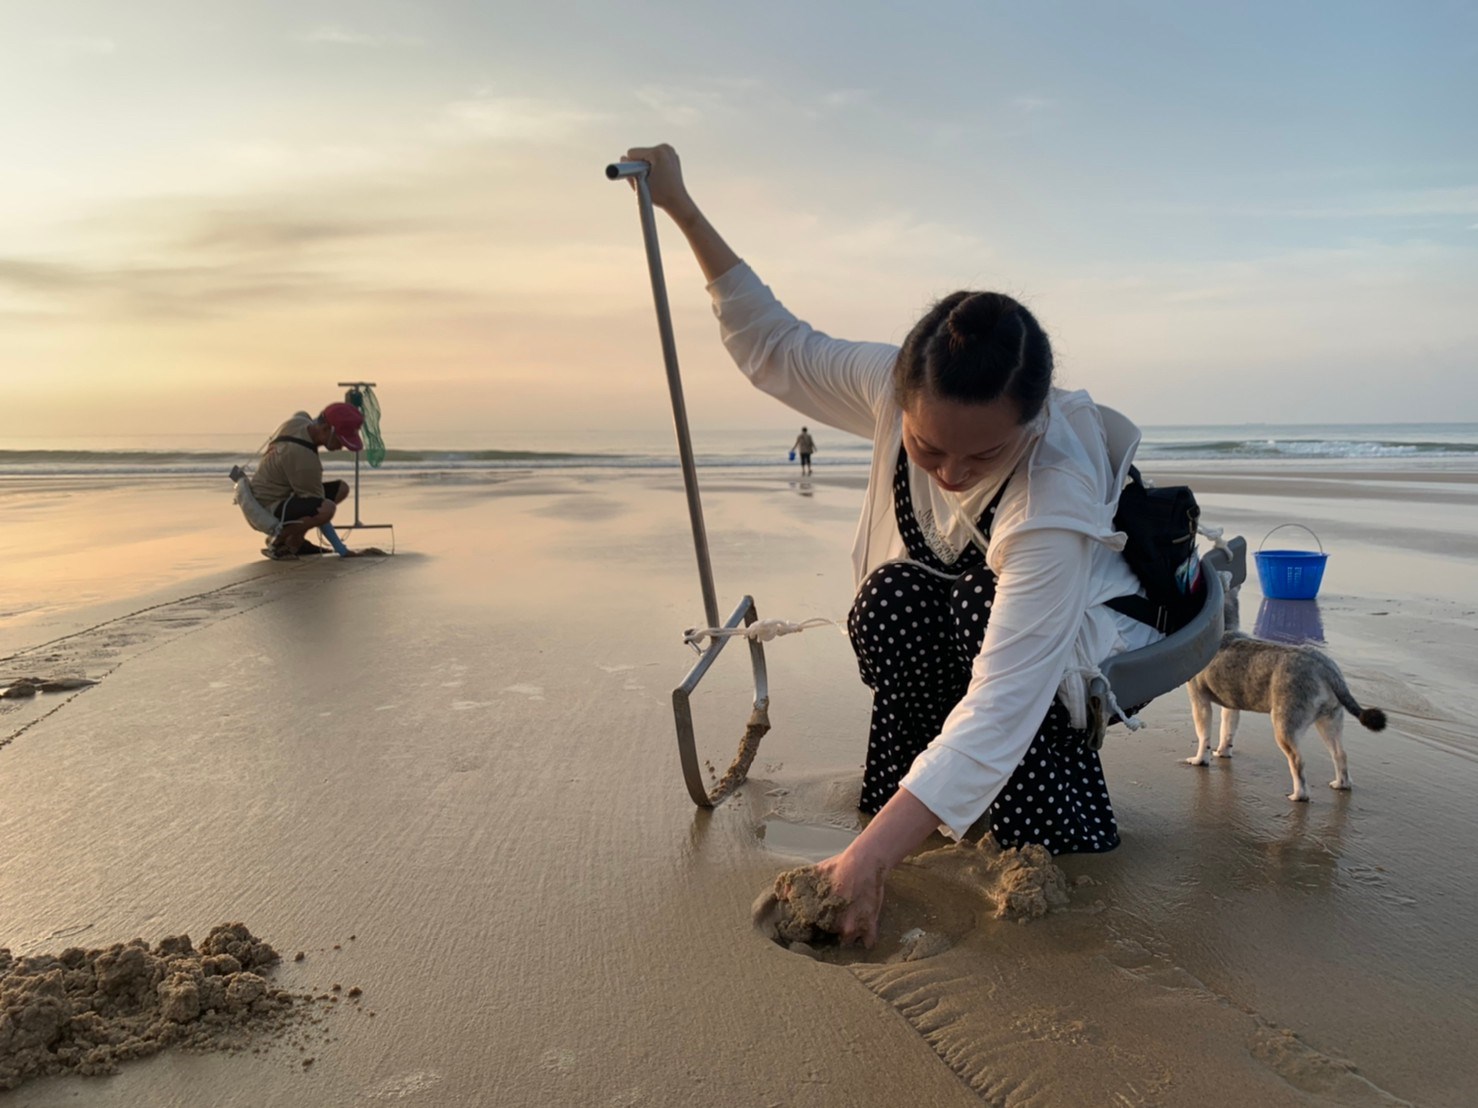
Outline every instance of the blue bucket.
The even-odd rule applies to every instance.
[[[1277,530],[1289,526],[1298,527],[1309,532],[1319,546],[1319,552],[1280,549],[1264,550],[1261,545],[1255,555],[1255,562],[1262,591],[1266,598],[1284,600],[1308,600],[1316,597],[1321,584],[1328,556],[1322,549],[1322,543],[1312,530],[1301,524],[1292,523],[1273,528],[1264,538],[1263,543]]]

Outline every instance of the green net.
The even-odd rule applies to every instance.
[[[365,457],[370,467],[380,467],[386,455],[385,445],[380,430],[380,407],[372,386],[366,385],[362,387],[351,388],[346,394],[346,401],[358,408],[364,415],[362,434],[365,445]]]

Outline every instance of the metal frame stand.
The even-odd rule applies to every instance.
[[[682,390],[653,206],[646,176],[651,166],[645,162],[620,162],[605,167],[608,180],[632,179],[635,187],[671,402],[707,626],[719,627],[719,613]],[[699,808],[713,808],[742,783],[757,751],[760,737],[769,729],[767,676],[762,643],[749,640],[755,695],[750,720],[734,761],[712,790],[705,787],[701,775],[690,703],[693,692],[724,647],[728,637],[713,638],[672,696],[681,766],[688,793]],[[751,596],[745,596],[723,627],[730,628],[754,623],[758,616]]]
[[[362,451],[355,451],[354,456],[354,521],[349,524],[336,524],[336,529],[347,531],[366,529],[385,529],[392,531],[391,542],[393,551],[393,524],[383,523],[365,523],[360,520],[359,487],[361,457]],[[338,382],[337,387],[349,389],[362,389],[368,387],[375,387],[376,382],[355,381],[351,382]]]

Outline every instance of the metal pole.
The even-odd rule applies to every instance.
[[[648,162],[625,162],[609,165],[606,170],[607,179],[635,178],[641,222],[673,413],[674,423],[708,627],[719,627],[719,614],[697,480],[696,468],[689,434],[670,313],[664,279],[654,210],[647,181]]]

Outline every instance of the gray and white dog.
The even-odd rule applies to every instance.
[[[1274,737],[1289,762],[1293,788],[1290,801],[1308,801],[1308,796],[1298,742],[1311,724],[1316,726],[1332,757],[1335,769],[1334,790],[1347,790],[1351,787],[1342,740],[1343,712],[1348,709],[1367,730],[1380,731],[1387,725],[1384,712],[1376,708],[1362,709],[1351,694],[1338,666],[1324,653],[1310,645],[1287,645],[1247,636],[1238,631],[1239,607],[1236,588],[1226,589],[1225,632],[1213,661],[1187,684],[1198,741],[1196,755],[1185,760],[1191,765],[1207,765],[1212,703],[1222,708],[1218,757],[1229,757],[1241,710],[1271,714]]]

